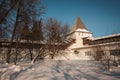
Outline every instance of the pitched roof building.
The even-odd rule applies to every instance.
[[[109,50],[109,53],[112,54],[119,54],[120,56],[120,33],[118,34],[114,34],[110,35],[97,38],[95,38],[93,37],[91,32],[88,31],[88,30],[80,19],[81,18],[77,17],[73,26],[72,27],[72,28],[68,36],[68,39],[71,38],[75,40],[68,48],[70,51],[71,49],[71,53],[72,57],[68,57],[70,58],[74,58],[73,57],[73,53],[74,55],[77,50],[78,54],[76,55],[77,59],[85,60],[89,60],[94,59],[92,55],[96,53],[97,51],[98,50],[102,52],[106,52],[104,51]],[[117,53],[115,52],[116,50],[117,52]],[[98,47],[99,45],[99,49]],[[75,56],[74,57],[75,59]]]

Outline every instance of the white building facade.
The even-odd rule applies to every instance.
[[[67,53],[64,58],[62,57],[64,59],[77,60],[75,59],[84,60],[94,60],[97,53],[97,56],[99,56],[104,53],[108,53],[107,54],[115,56],[116,54],[119,54],[120,56],[120,34],[115,34],[107,36],[99,37],[100,38],[95,38],[93,37],[91,32],[89,32],[89,31],[82,22],[78,16],[77,19],[76,19],[74,24],[70,32],[67,37],[67,39],[74,39],[74,42],[71,44],[70,45],[67,50]],[[114,53],[115,55],[113,55]]]

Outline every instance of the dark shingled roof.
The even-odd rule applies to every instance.
[[[87,29],[83,23],[80,19],[81,18],[77,17],[73,26],[70,32],[71,33],[75,31],[77,29],[86,29],[87,31]]]

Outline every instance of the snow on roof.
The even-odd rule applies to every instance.
[[[74,31],[86,32],[90,32],[85,29],[77,29]]]
[[[94,38],[92,39],[95,40],[108,38],[119,36],[120,36],[120,33],[116,34],[114,34],[105,36]]]

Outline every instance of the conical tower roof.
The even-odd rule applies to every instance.
[[[71,34],[73,32],[77,29],[83,29],[87,30],[87,29],[83,23],[80,19],[81,18],[77,17],[73,26],[70,32]]]

